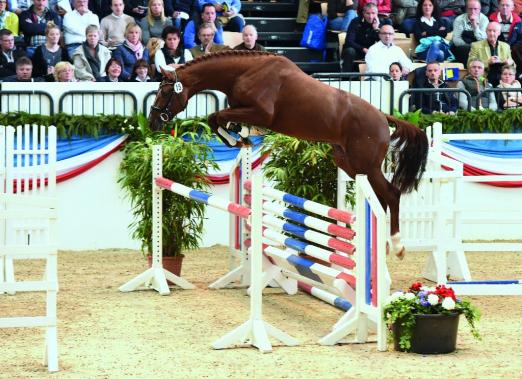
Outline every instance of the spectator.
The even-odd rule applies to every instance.
[[[172,18],[172,22],[175,27],[181,30],[182,34],[188,21],[193,18],[194,13],[195,14],[197,5],[195,0],[165,0],[165,10],[166,14]]]
[[[150,0],[148,6],[148,12],[146,16],[140,20],[139,24],[142,30],[142,37],[143,43],[147,44],[150,38],[154,37],[158,38],[162,36],[162,32],[165,27],[172,25],[172,19],[165,16],[163,0]]]
[[[100,20],[109,15],[113,12],[112,7],[111,1],[105,0],[89,0],[88,3],[88,7],[93,13],[97,15]]]
[[[112,50],[122,44],[125,38],[125,29],[128,24],[135,21],[132,17],[123,13],[124,11],[124,5],[123,0],[112,0],[111,5],[112,13],[101,20],[100,25],[100,43]]]
[[[398,62],[394,62],[390,64],[389,70],[389,74],[392,80],[394,81],[398,81],[405,80],[405,78],[402,71],[403,69],[402,65]]]
[[[516,78],[516,71],[514,67],[506,65],[502,67],[500,83],[499,82],[498,88],[509,89],[513,88],[517,89],[521,89],[521,84]],[[503,109],[518,107],[522,104],[522,93],[519,91],[515,92],[502,92],[502,97],[498,100],[500,100],[500,104]]]
[[[457,111],[458,107],[458,100],[454,94],[445,92],[425,92],[414,97],[416,108],[421,109],[422,113],[429,114],[434,112],[449,113],[453,113]],[[449,88],[444,81],[440,80],[441,68],[438,62],[427,63],[425,71],[425,77],[423,82],[418,88],[432,89],[437,88]]]
[[[234,48],[234,50],[241,50],[262,51],[266,51],[265,47],[256,42],[258,37],[257,30],[254,25],[246,25],[243,29],[242,36],[243,42]]]
[[[7,0],[0,0],[0,29],[6,29],[11,31],[14,36],[18,36],[19,32],[19,20],[18,16],[14,13],[7,10]]]
[[[71,56],[76,48],[80,46],[85,40],[85,31],[88,25],[94,25],[99,26],[99,19],[97,15],[91,12],[88,8],[88,0],[74,0],[75,8],[72,12],[67,12],[64,17],[63,26],[65,43],[69,56]]]
[[[453,29],[454,20],[464,12],[465,8],[465,0],[439,0],[439,7],[441,14],[441,19],[445,24],[450,33]]]
[[[380,41],[370,47],[365,57],[367,68],[366,72],[371,73],[388,73],[390,64],[394,62],[399,62],[402,66],[403,75],[407,75],[412,68],[413,63],[406,55],[401,48],[393,44],[394,36],[394,28],[390,25],[383,25],[380,29],[379,33]]]
[[[20,57],[26,56],[25,50],[21,49],[17,49],[15,45],[15,41],[14,36],[12,31],[7,29],[0,29],[0,46],[1,50],[0,59],[0,79],[5,77],[12,76],[16,74],[16,70],[15,63]]]
[[[155,67],[159,75],[161,75],[161,69],[170,70],[175,69],[187,62],[193,59],[190,51],[183,48],[181,41],[181,34],[180,30],[171,26],[167,26],[163,31],[162,38],[165,42],[163,47],[161,49],[157,50],[154,59]]]
[[[198,32],[198,37],[201,42],[201,44],[194,47],[190,49],[191,55],[195,58],[202,55],[223,50],[227,50],[230,48],[222,44],[218,44],[214,43],[215,39],[214,35],[215,33],[215,27],[213,23],[204,23],[200,25]]]
[[[217,21],[216,16],[216,10],[214,4],[204,4],[201,14],[199,18],[199,22],[196,20],[191,20],[187,23],[183,37],[184,45],[186,49],[191,49],[201,42],[197,38],[196,31],[199,35],[199,26],[203,23],[210,23],[214,24],[214,38],[213,42],[219,45],[224,43],[223,36],[223,29],[221,24]]]
[[[55,65],[61,61],[67,60],[67,55],[66,50],[61,47],[60,44],[61,32],[59,27],[53,23],[49,22],[45,31],[46,39],[45,43],[37,47],[32,58],[33,64],[33,77],[41,77],[46,81],[55,81],[53,76],[55,68]]]
[[[122,79],[123,67],[122,63],[119,59],[112,57],[114,58],[110,58],[105,67],[105,76],[101,77],[100,80],[102,82],[118,82],[125,81]]]
[[[327,13],[329,21],[329,29],[342,32],[346,32],[352,20],[356,18],[357,16],[353,1],[349,0],[327,0]],[[347,4],[352,3],[349,5]]]
[[[220,24],[224,26],[224,30],[235,32],[242,32],[245,23],[244,22],[243,16],[239,13],[241,9],[241,4],[240,0],[198,0],[199,8],[203,14],[205,5],[210,4],[214,5]],[[210,22],[207,20],[202,20],[205,22]],[[391,0],[384,0],[389,1]]]
[[[151,71],[150,67],[147,61],[143,59],[138,59],[132,69],[131,81],[134,82],[136,81],[139,82],[148,82],[152,81],[152,80],[149,74]]]
[[[31,4],[31,0],[10,0],[8,4],[8,9],[13,12],[19,16],[20,16],[22,12],[28,10]]]
[[[66,61],[62,61],[58,63],[57,63],[55,67],[54,74],[54,78],[56,82],[76,82],[77,80],[75,79],[74,72],[74,67],[70,62]]]
[[[483,63],[488,75],[488,81],[494,86],[498,85],[500,78],[500,70],[503,65],[513,65],[514,63],[511,57],[511,52],[510,47],[507,43],[499,41],[498,40],[501,28],[497,22],[490,22],[488,25],[486,30],[487,36],[486,40],[479,41],[472,43],[468,61],[468,66],[471,61],[475,60],[479,60]]]
[[[468,63],[468,57],[471,46],[471,43],[483,40],[486,38],[486,29],[489,21],[486,16],[480,13],[480,2],[477,0],[468,0],[466,7],[466,13],[459,16],[455,19],[453,26],[453,36],[452,41],[454,46],[452,50],[457,61],[464,64]]]
[[[440,11],[436,0],[420,0],[416,12],[417,17],[413,28],[413,32],[417,43],[423,38],[427,37],[438,36],[445,38],[447,34],[447,30],[445,24],[440,19]]]
[[[111,53],[108,48],[99,43],[100,35],[98,26],[94,25],[90,25],[85,29],[86,41],[81,44],[73,53],[71,58],[75,68],[75,77],[80,81],[99,81],[101,77],[106,76],[104,69],[111,57]]]
[[[351,22],[347,32],[346,38],[342,53],[342,70],[345,72],[354,72],[358,71],[354,65],[354,60],[364,60],[366,54],[370,46],[379,41],[379,27],[382,25],[378,18],[377,7],[374,3],[367,3],[363,10],[363,17],[358,17]],[[390,20],[385,20],[385,24],[389,24]]]
[[[358,12],[359,14],[363,13],[364,7],[367,3],[372,3],[376,5],[378,9],[378,15],[381,16],[388,16],[391,12],[391,0],[359,0],[358,5]]]
[[[125,3],[125,9],[127,14],[134,18],[136,22],[139,22],[142,18],[146,16],[148,7],[148,0],[126,0]]]
[[[409,35],[413,32],[413,26],[415,22],[416,16],[416,12],[418,1],[416,0],[394,0],[393,5],[394,14],[393,16],[395,25],[400,26],[400,30],[405,33]]]
[[[23,57],[18,58],[15,64],[15,68],[16,74],[5,78],[4,81],[9,82],[31,82],[40,81],[39,79],[33,78],[32,73],[33,65],[30,59],[26,56],[21,56]]]
[[[522,21],[520,17],[515,13],[513,12],[514,8],[513,0],[500,0],[499,10],[491,14],[489,18],[490,21],[495,21],[499,23],[501,27],[501,35],[499,36],[499,40],[505,42],[509,42],[514,28],[516,24]]]
[[[470,73],[457,83],[457,88],[464,89],[471,95],[471,109],[472,111],[476,109],[478,103],[478,109],[488,109],[497,110],[497,103],[493,92],[485,93],[484,95],[483,91],[492,87],[491,85],[483,75],[484,73],[484,65],[482,61],[478,60],[471,60],[468,66],[468,72]],[[462,94],[458,94],[459,102],[459,108],[467,110],[468,106],[468,102],[467,97]]]
[[[46,42],[45,32],[48,22],[51,21],[56,25],[61,26],[61,21],[58,15],[47,7],[47,0],[33,0],[33,5],[28,9],[22,12],[19,17],[20,25],[20,31],[23,32],[26,46],[26,50],[28,57],[32,57],[33,54],[36,47]]]
[[[499,6],[498,0],[480,0],[481,4],[481,13],[487,16],[488,17],[494,12],[498,10]]]
[[[135,22],[127,25],[125,33],[126,38],[122,45],[120,45],[117,49],[113,51],[113,57],[119,60],[123,65],[123,71],[121,75],[123,81],[129,80],[132,72],[132,68],[138,59],[144,59],[149,61],[149,52],[143,45],[141,39],[141,28]]]

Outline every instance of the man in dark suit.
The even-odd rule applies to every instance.
[[[15,67],[15,62],[21,57],[26,55],[25,50],[16,48],[15,43],[15,38],[13,34],[10,30],[6,29],[1,29],[0,32],[0,79],[10,76],[15,75],[16,72]]]

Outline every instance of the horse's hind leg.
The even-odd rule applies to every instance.
[[[400,201],[400,191],[388,181],[385,178],[381,170],[376,170],[367,176],[372,187],[385,211],[387,205],[390,210],[390,228],[392,251],[399,259],[403,259],[406,250],[400,241],[399,211]]]

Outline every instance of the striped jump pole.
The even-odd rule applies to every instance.
[[[461,296],[466,295],[473,296],[477,295],[498,296],[507,296],[522,295],[522,280],[514,279],[516,280],[476,280],[470,281],[448,282],[447,284],[452,287],[457,295]]]

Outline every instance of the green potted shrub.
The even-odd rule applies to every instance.
[[[206,178],[209,168],[216,167],[211,155],[211,149],[204,143],[197,143],[208,138],[210,131],[205,129],[205,124],[198,119],[186,121],[184,126],[178,130],[179,124],[175,124],[171,134],[149,134],[138,140],[128,143],[123,150],[124,156],[120,166],[120,176],[118,181],[130,199],[134,220],[130,227],[132,231],[132,237],[141,241],[142,245],[142,251],[149,256],[152,254],[152,149],[153,145],[161,144],[163,149],[163,177],[167,178],[198,190],[206,190],[210,184]],[[199,247],[203,230],[203,224],[205,205],[201,203],[188,199],[168,191],[163,191],[163,216],[162,220],[163,242],[162,251],[164,257],[182,257],[175,260],[180,260],[183,256],[182,252],[187,249],[194,249]],[[170,271],[179,276],[179,272]]]

